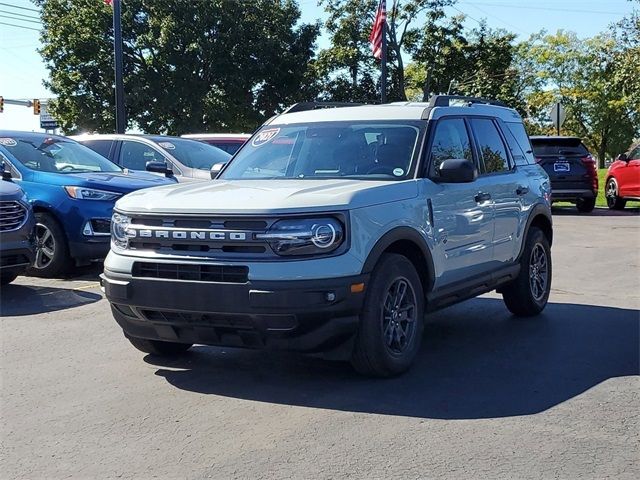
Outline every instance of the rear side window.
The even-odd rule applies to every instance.
[[[507,130],[505,133],[510,148],[516,165],[535,164],[535,159],[529,137],[522,123],[506,122]],[[512,144],[513,139],[517,144],[517,146]]]
[[[478,145],[482,162],[481,169],[481,173],[488,174],[511,170],[510,169],[506,147],[494,122],[490,119],[471,119],[471,123]]]
[[[455,119],[443,119],[438,122],[431,147],[431,166],[433,173],[437,176],[439,167],[444,160],[451,159],[466,159],[473,162],[473,160],[470,141],[464,120],[457,118]]]
[[[536,156],[576,155],[583,156],[589,155],[589,152],[580,139],[574,138],[534,138],[532,141],[533,149]]]
[[[114,141],[110,140],[91,140],[87,141],[80,142],[97,153],[108,159],[109,159],[110,153],[114,143]]]

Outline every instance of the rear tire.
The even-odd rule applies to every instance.
[[[527,237],[524,250],[520,260],[520,273],[516,279],[502,289],[503,299],[509,311],[515,315],[524,317],[537,315],[544,309],[548,301],[551,286],[552,272],[551,254],[548,239],[538,227],[530,227]]]
[[[621,210],[625,208],[626,204],[626,200],[618,196],[618,188],[617,181],[613,178],[609,178],[606,185],[605,190],[605,194],[608,208],[615,210]]]
[[[576,206],[579,212],[584,213],[589,213],[593,211],[595,207],[596,199],[594,198],[579,198],[576,203]]]
[[[0,273],[0,285],[6,285],[12,282],[17,278],[19,274],[17,273],[4,272]]]
[[[174,356],[186,352],[193,344],[189,344],[143,339],[142,338],[132,337],[125,334],[125,336],[135,348],[145,353],[146,353],[158,356]]]
[[[36,222],[35,232],[36,242],[36,257],[33,265],[27,269],[27,273],[32,276],[43,277],[55,277],[64,272],[70,267],[71,263],[67,241],[66,237],[62,228],[53,216],[44,212],[39,212],[35,214]]]
[[[368,286],[351,360],[354,369],[364,375],[382,377],[398,375],[409,369],[419,350],[423,334],[424,296],[422,284],[414,266],[406,257],[398,254],[384,254],[374,269]]]

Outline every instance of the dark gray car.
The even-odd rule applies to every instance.
[[[22,189],[10,180],[10,174],[4,170],[4,164],[0,162],[0,168],[2,172],[2,180],[0,180],[0,284],[5,285],[11,282],[29,266],[33,263],[35,255],[33,236],[35,221],[32,209]]]

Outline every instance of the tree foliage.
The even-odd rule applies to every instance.
[[[294,0],[254,0],[250,1],[216,0],[192,2],[169,0],[129,0],[123,3],[123,28],[126,107],[129,126],[138,125],[143,131],[177,134],[189,131],[226,131],[251,130],[289,103],[308,99],[314,95],[313,82],[309,72],[319,25],[297,25],[301,13]],[[58,98],[51,106],[66,132],[82,130],[110,131],[114,124],[114,109],[111,8],[101,0],[39,0],[42,10],[43,32],[41,53],[51,71],[47,85]]]

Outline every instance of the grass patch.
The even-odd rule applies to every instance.
[[[599,183],[598,194],[596,200],[596,207],[607,207],[605,195],[606,181],[606,177],[608,169],[604,168],[605,169],[598,169],[598,175]],[[640,201],[627,201],[626,208],[640,208]],[[553,205],[560,206],[572,206],[571,202],[558,202]]]

